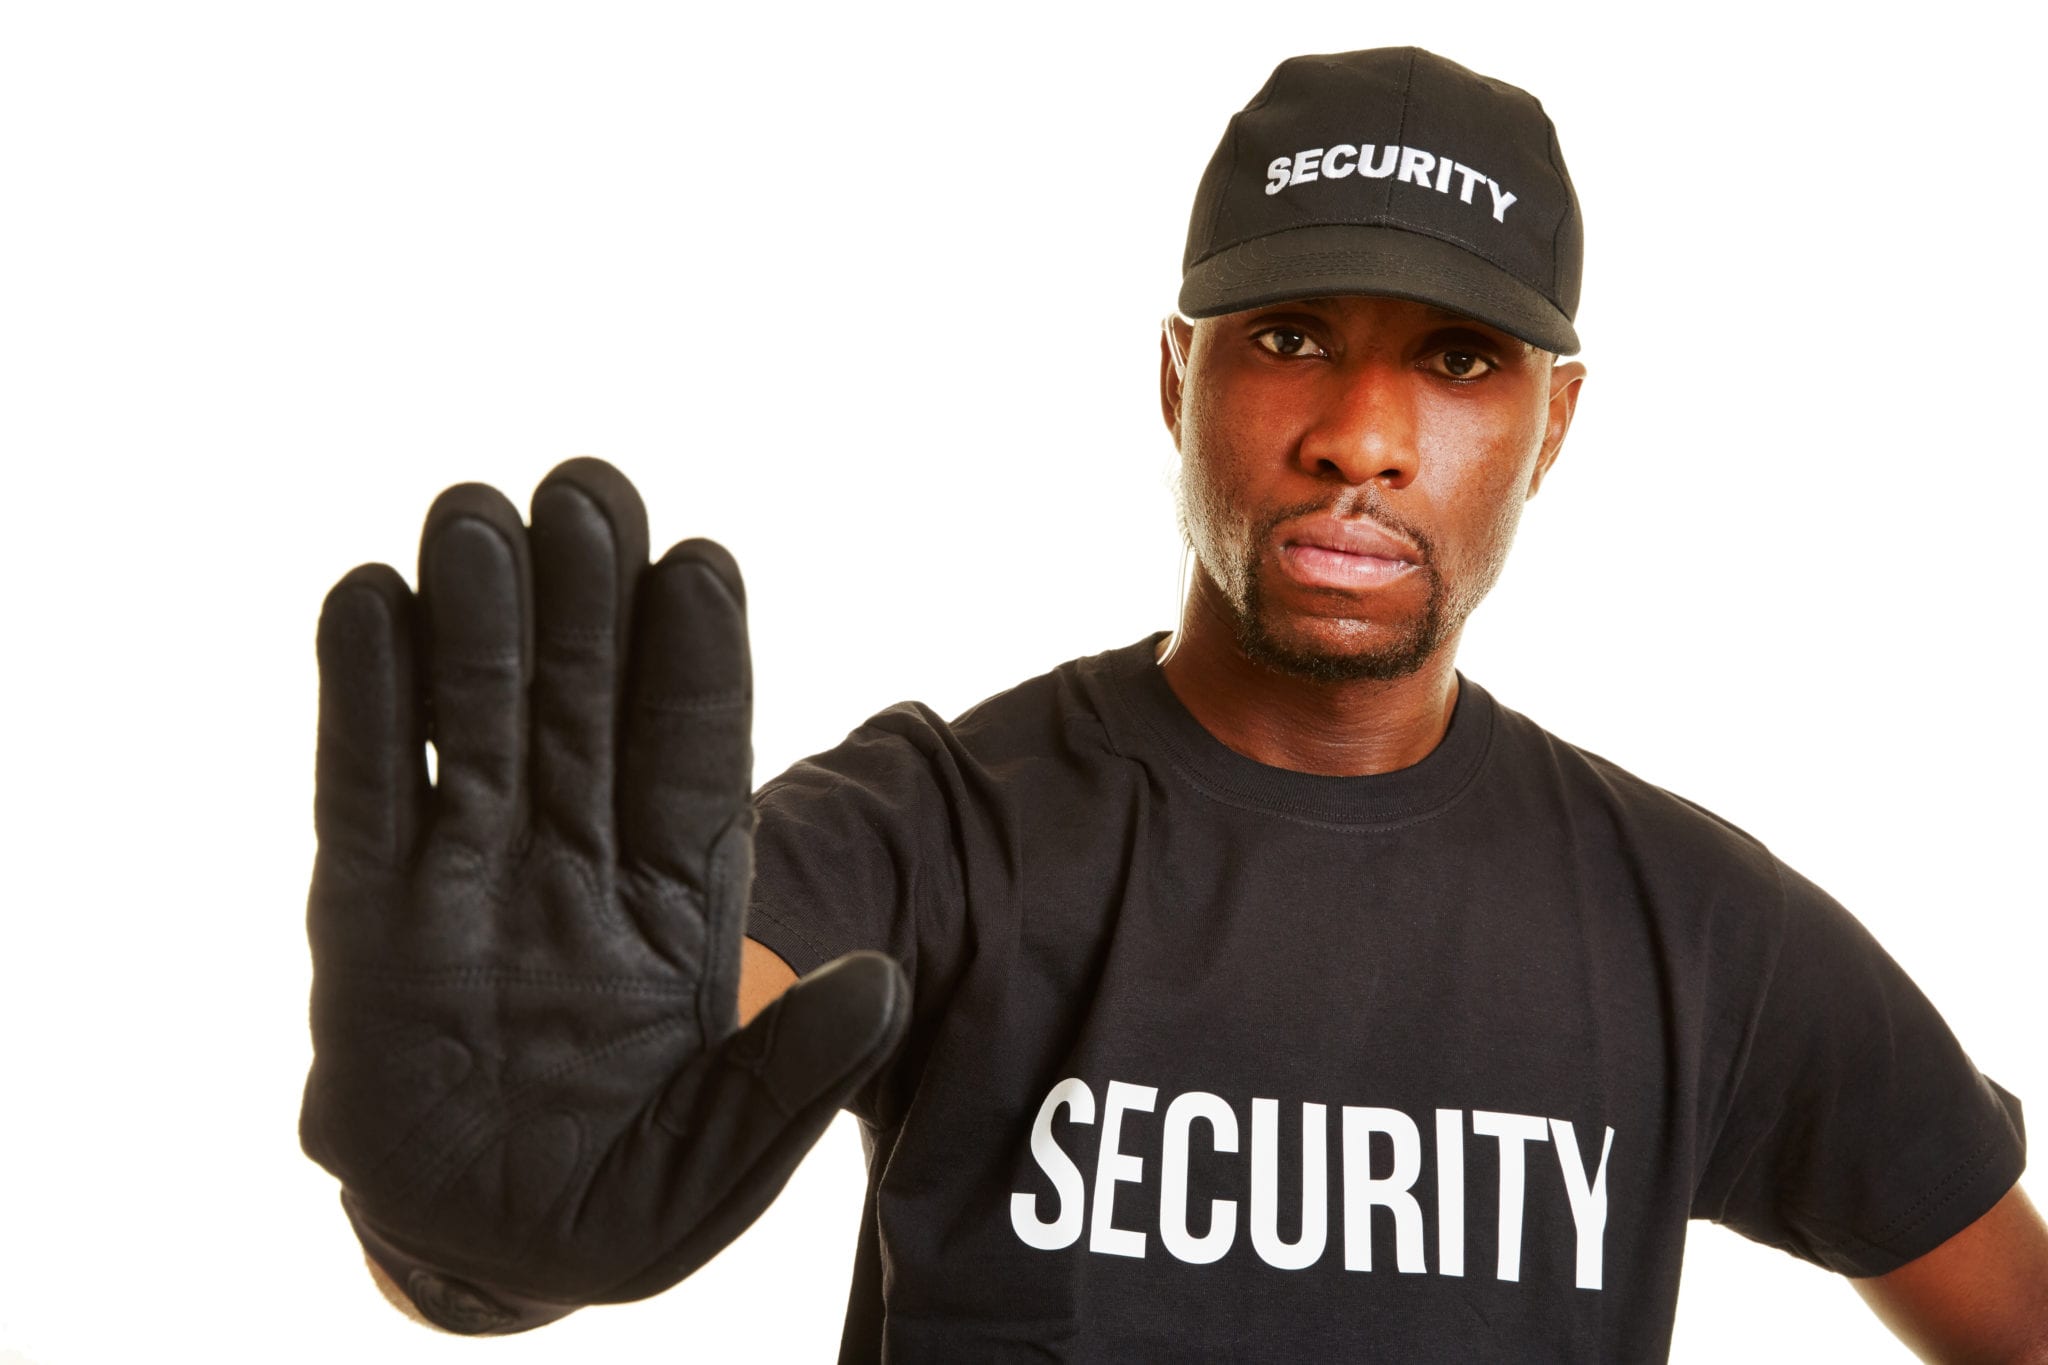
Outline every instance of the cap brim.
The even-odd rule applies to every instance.
[[[1350,224],[1325,224],[1286,230],[1238,244],[1201,261],[1186,273],[1179,297],[1179,311],[1188,318],[1212,317],[1302,298],[1355,294],[1397,297],[1446,308],[1495,327],[1540,348],[1560,354],[1575,354],[1581,347],[1571,320],[1543,295],[1482,258],[1449,242],[1404,229]]]

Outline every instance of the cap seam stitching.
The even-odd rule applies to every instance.
[[[1559,163],[1559,144],[1554,123],[1548,116],[1547,111],[1543,111],[1547,134],[1546,156],[1553,172],[1565,189],[1565,212],[1561,214],[1553,230],[1551,248],[1551,273],[1550,288],[1547,292],[1554,301],[1561,295],[1561,238],[1564,227],[1577,213],[1575,190],[1571,186],[1568,174]],[[1543,110],[1539,99],[1537,108]]]
[[[1229,198],[1228,189],[1235,181],[1238,171],[1238,161],[1240,149],[1240,115],[1231,120],[1227,136],[1228,163],[1225,177],[1216,196],[1206,234],[1208,242],[1215,243],[1219,234],[1220,220]]]
[[[1404,73],[1400,115],[1396,129],[1395,147],[1406,148],[1406,120],[1412,104],[1413,77],[1416,63],[1416,49],[1410,47],[1407,54],[1407,63]],[[1382,224],[1392,217],[1392,198],[1395,185],[1399,183],[1398,173],[1388,179],[1382,190],[1382,201],[1379,213]]]

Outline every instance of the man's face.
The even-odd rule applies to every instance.
[[[1321,681],[1405,676],[1456,639],[1467,616],[1498,578],[1526,499],[1533,495],[1561,445],[1584,371],[1492,328],[1426,305],[1391,298],[1351,296],[1287,303],[1194,323],[1183,376],[1163,359],[1162,402],[1182,458],[1179,516],[1197,558],[1197,608],[1222,614],[1249,658],[1291,674]]]

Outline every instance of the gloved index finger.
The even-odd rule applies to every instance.
[[[351,571],[330,590],[320,614],[316,645],[320,676],[315,801],[315,831],[322,849],[340,851],[390,867],[402,866],[410,857],[426,800],[424,703],[414,665],[414,596],[398,573],[385,564],[366,564]]]
[[[623,738],[618,812],[625,854],[704,892],[712,844],[734,819],[751,811],[751,671],[743,586],[733,557],[715,542],[698,539],[677,544],[644,574],[637,595],[628,706]]]

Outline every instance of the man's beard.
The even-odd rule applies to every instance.
[[[1407,624],[1398,637],[1348,652],[1304,649],[1277,638],[1271,629],[1262,591],[1260,562],[1255,553],[1244,566],[1243,603],[1229,602],[1236,641],[1240,652],[1254,663],[1291,677],[1315,683],[1339,683],[1365,680],[1386,681],[1413,675],[1442,645],[1454,627],[1449,618],[1444,581],[1430,564],[1431,546],[1414,528],[1402,528],[1420,552],[1421,561],[1412,572],[1428,575],[1428,595],[1422,614]],[[1261,544],[1282,518],[1275,518],[1254,543]],[[1393,526],[1391,519],[1375,518]]]
[[[1454,592],[1437,568],[1437,550],[1427,534],[1393,513],[1375,489],[1364,489],[1359,497],[1343,499],[1334,508],[1322,499],[1281,509],[1266,516],[1242,543],[1242,561],[1212,575],[1229,616],[1238,649],[1250,661],[1288,676],[1319,683],[1393,680],[1413,674],[1460,630],[1466,617],[1495,581],[1504,562],[1506,543],[1512,539],[1516,511],[1509,509],[1499,548],[1465,592]],[[1366,519],[1406,539],[1419,553],[1413,572],[1427,576],[1428,591],[1424,609],[1393,637],[1352,650],[1306,647],[1275,634],[1263,593],[1259,551],[1284,521],[1325,511],[1344,517]],[[1196,544],[1189,487],[1184,481],[1177,488],[1182,534]]]

